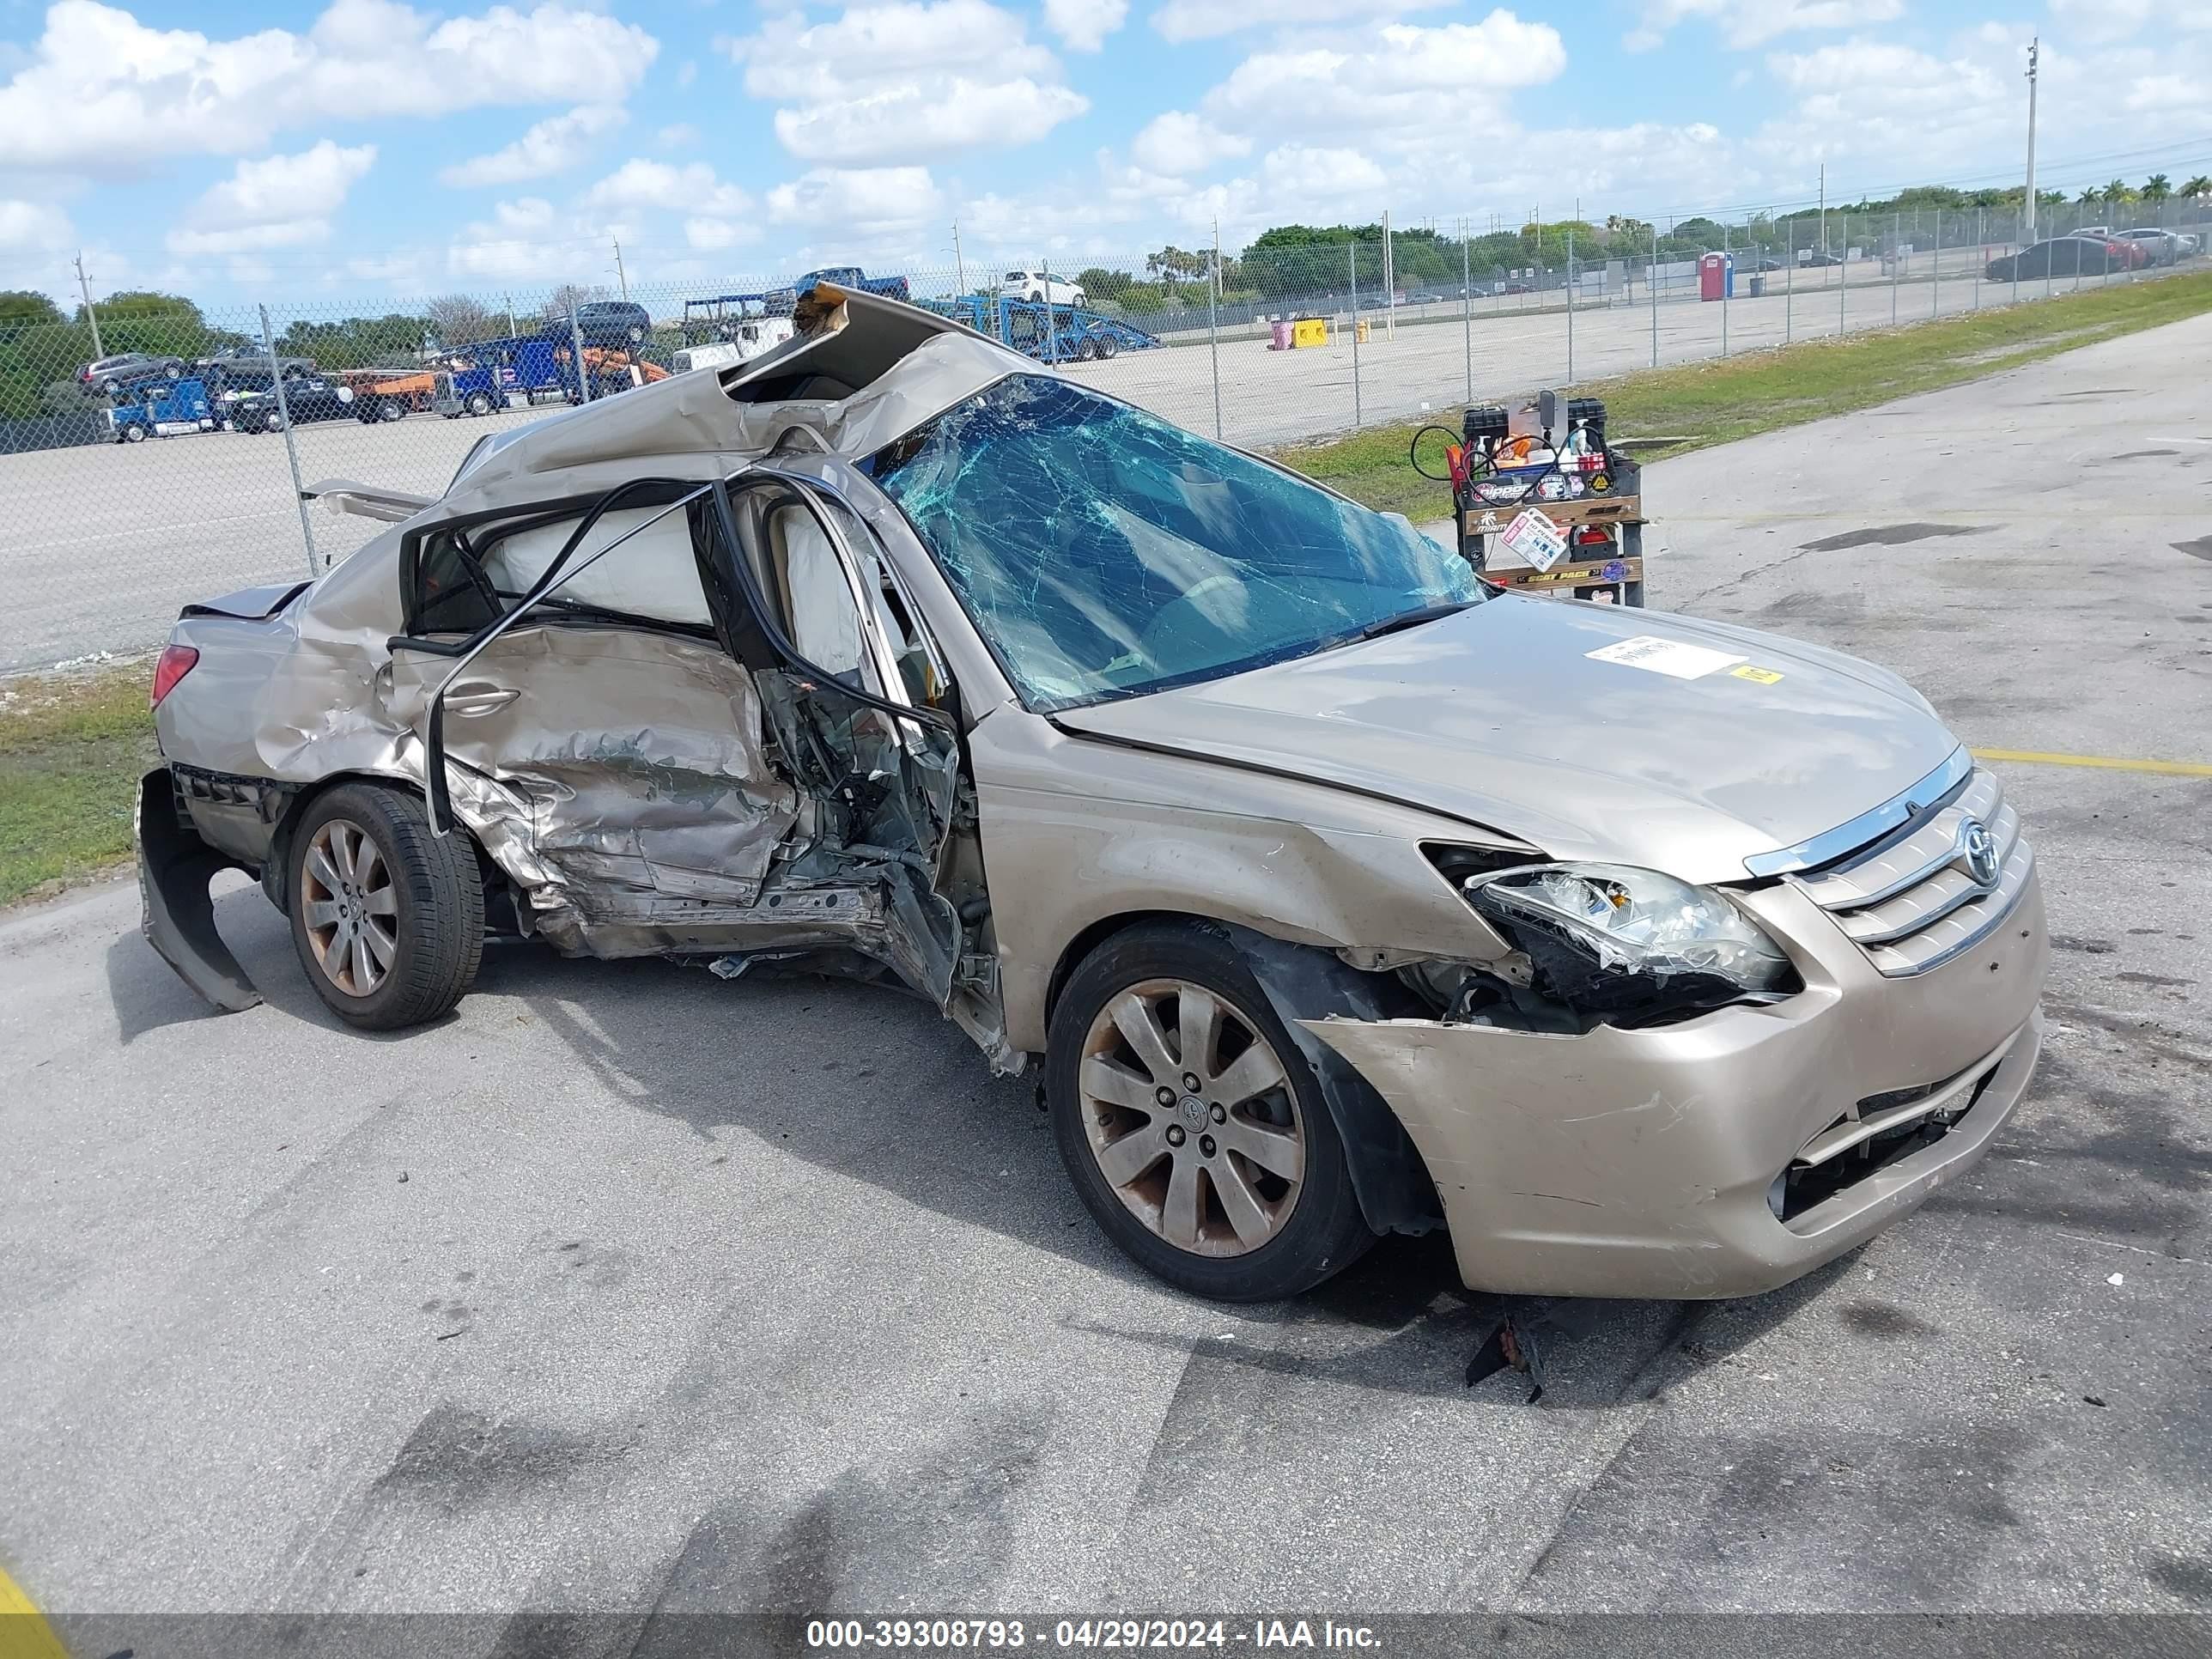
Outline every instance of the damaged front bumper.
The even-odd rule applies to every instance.
[[[1798,946],[1807,990],[1771,1006],[1734,1006],[1674,1025],[1631,1030],[1602,1025],[1577,1037],[1425,1020],[1301,1022],[1357,1067],[1395,1111],[1426,1162],[1444,1208],[1463,1280],[1474,1289],[1530,1294],[1708,1298],[1753,1294],[1781,1285],[1861,1243],[1977,1162],[2024,1094],[2041,1046],[2038,1000],[2050,955],[2039,889],[2032,878],[2008,915],[1982,944],[1939,969],[1911,978],[1887,978],[1801,893],[1784,884],[1747,901],[1764,926]]]

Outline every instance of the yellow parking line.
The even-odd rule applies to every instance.
[[[2212,763],[2204,763],[2114,757],[1992,749],[1975,749],[1971,751],[1977,758],[1988,761],[2109,769],[2169,775],[2212,777]]]
[[[0,1659],[68,1659],[68,1654],[37,1607],[3,1570],[0,1569]]]

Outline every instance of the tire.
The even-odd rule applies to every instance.
[[[362,1030],[394,1030],[422,1024],[449,1011],[470,987],[479,963],[484,929],[484,896],[472,846],[463,833],[433,836],[422,801],[395,788],[350,782],[327,791],[308,807],[289,842],[287,889],[295,951],[312,986],[338,1018]],[[325,965],[333,948],[340,959],[336,969]]]
[[[100,390],[102,394],[112,398],[116,395],[118,390],[118,382],[112,377],[100,382]]]
[[[1197,925],[1144,924],[1109,939],[1079,965],[1063,990],[1052,1019],[1046,1068],[1047,1102],[1062,1159],[1079,1198],[1109,1239],[1146,1271],[1190,1294],[1229,1303],[1274,1300],[1304,1292],[1349,1266],[1375,1242],[1352,1187],[1348,1162],[1317,1081],[1239,953],[1223,933]],[[1206,994],[1220,1013],[1212,1049],[1190,1071],[1202,1081],[1195,1092],[1174,1069],[1189,1063],[1160,1036],[1159,1061],[1146,1066],[1121,1032],[1131,1003],[1164,1035],[1171,1003],[1177,1036],[1188,1012],[1181,991],[1162,996],[1163,985]],[[1239,1078],[1275,1079],[1245,1098],[1206,1100],[1207,1091],[1240,1089]],[[1133,1143],[1115,1172],[1129,1176],[1117,1186],[1101,1160],[1125,1141]],[[1180,1095],[1162,1105],[1156,1092],[1162,1064]],[[1243,1221],[1231,1220],[1231,1194],[1241,1194]],[[1178,1190],[1188,1207],[1174,1221]],[[1188,1233],[1190,1243],[1170,1242],[1170,1231]],[[1265,1164],[1247,1155],[1264,1147]]]
[[[398,422],[408,412],[404,404],[396,398],[386,398],[380,401],[376,408],[376,419],[385,422]]]
[[[625,331],[625,337],[631,345],[641,344],[646,337],[646,331],[641,326],[631,325]]]
[[[144,442],[149,434],[145,426],[132,422],[123,428],[123,438],[125,442],[133,444]]]
[[[1098,356],[1098,345],[1095,339],[1086,337],[1079,341],[1074,356],[1076,362],[1092,362]]]
[[[164,364],[162,373],[165,378],[173,382],[180,379],[182,375],[182,364],[173,360]]]
[[[1098,358],[1103,360],[1113,357],[1119,349],[1118,341],[1111,334],[1102,334],[1096,337],[1097,354]]]
[[[465,406],[470,415],[480,416],[488,415],[491,410],[491,400],[485,392],[480,391],[472,393],[466,398]]]
[[[1035,304],[1042,302],[1044,297],[1041,292],[1032,291],[1027,295],[1028,302]]]

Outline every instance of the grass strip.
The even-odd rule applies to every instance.
[[[1694,434],[1688,442],[1635,447],[1638,459],[1648,461],[1954,386],[2083,346],[2212,312],[2212,271],[2130,283],[2004,307],[1578,384],[1574,392],[1605,401],[1610,433],[1626,439],[1643,434]],[[1275,458],[1374,507],[1405,513],[1417,522],[1449,516],[1449,487],[1422,478],[1407,462],[1408,444],[1423,421],[1373,428],[1342,438],[1278,448]],[[1439,408],[1455,408],[1455,388],[1439,398]]]
[[[131,855],[133,812],[137,780],[157,759],[147,700],[149,668],[143,663],[92,672],[20,678],[0,684],[0,905],[52,891],[97,873]]]

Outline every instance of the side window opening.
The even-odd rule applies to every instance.
[[[580,547],[572,565],[635,530],[620,549],[582,568],[542,601],[529,623],[570,618],[713,635],[718,617],[701,575],[698,538],[707,516],[651,506],[613,509],[602,516]],[[548,568],[585,514],[557,507],[434,530],[424,535],[412,562],[408,630],[416,635],[477,632],[511,612]]]

